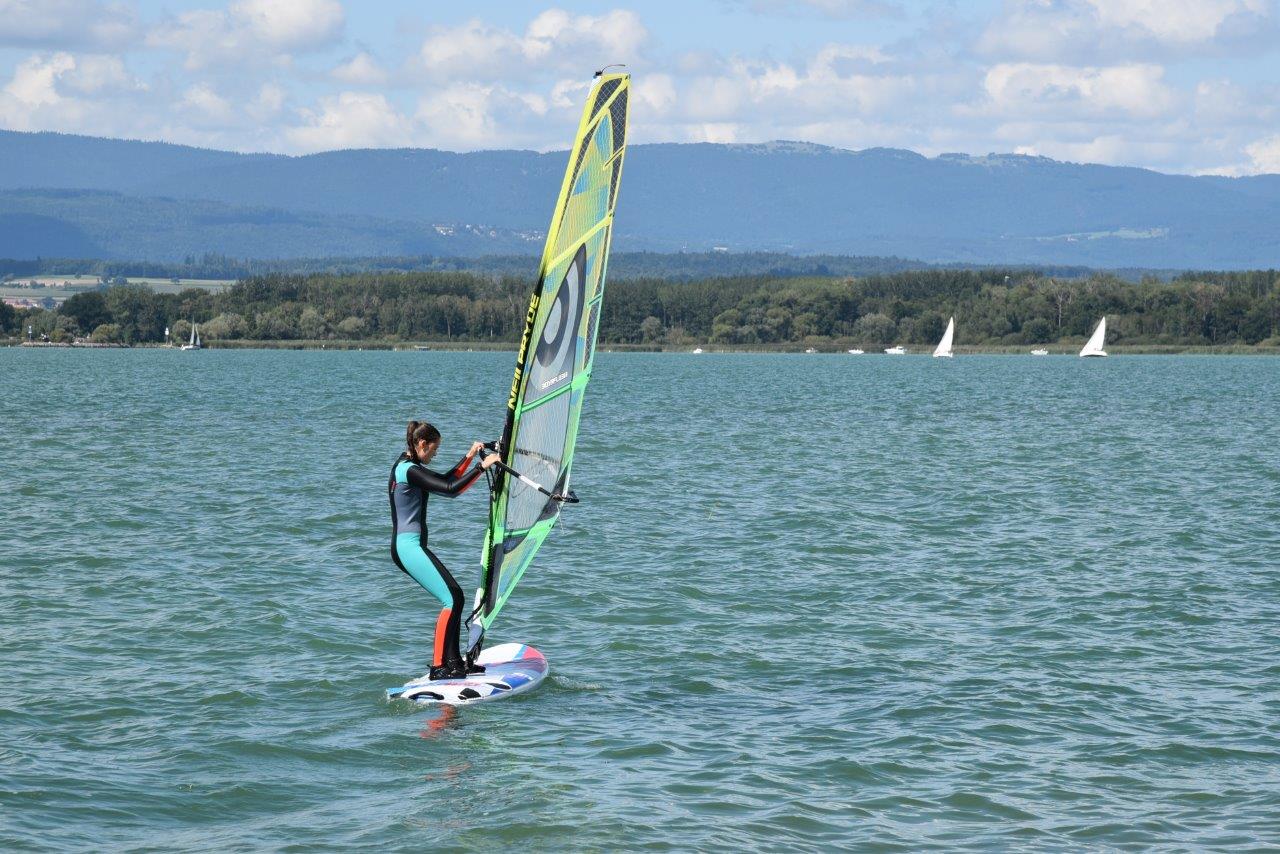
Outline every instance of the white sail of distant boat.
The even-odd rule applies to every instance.
[[[198,350],[203,348],[200,339],[197,325],[193,323],[189,343],[182,346],[181,349],[185,351],[188,350]]]
[[[943,336],[932,355],[935,357],[940,357],[949,358],[953,357],[952,346],[955,326],[954,321],[954,317],[950,317],[949,321]]]
[[[1105,343],[1106,331],[1106,317],[1104,316],[1099,322],[1092,335],[1079,354],[1080,357],[1105,357],[1108,355],[1103,348]]]

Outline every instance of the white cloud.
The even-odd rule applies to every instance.
[[[472,20],[462,26],[454,28],[436,28],[420,47],[419,56],[423,69],[437,77],[466,76],[485,79],[501,76],[507,66],[524,56],[519,37],[507,30],[491,27],[479,20]]]
[[[1251,165],[1250,172],[1274,174],[1280,173],[1280,133],[1252,142],[1245,147],[1245,152],[1249,156]]]
[[[13,78],[3,91],[23,102],[35,106],[59,103],[77,95],[93,96],[142,90],[144,86],[127,72],[122,60],[113,56],[88,55],[77,57],[64,51],[47,56],[37,55],[31,56],[17,67]]]
[[[176,50],[186,54],[185,65],[189,71],[217,65],[257,64],[289,58],[290,53],[316,50],[334,43],[341,37],[345,21],[342,6],[335,0],[240,0],[225,10],[196,10],[183,13],[157,26],[147,37],[148,46]]]
[[[117,56],[85,55],[77,58],[74,70],[65,77],[67,88],[71,91],[84,95],[97,96],[110,93],[122,93],[143,90],[147,87],[128,72],[122,59]]]
[[[210,85],[202,83],[188,88],[184,93],[178,107],[194,125],[216,128],[236,123],[238,116],[230,101],[217,93]]]
[[[285,50],[305,49],[334,42],[341,33],[345,22],[345,15],[342,5],[336,0],[240,0],[231,5],[229,13],[231,18],[241,23],[263,42]]]
[[[1018,56],[1042,61],[1055,60],[1079,61],[1089,57],[1112,56],[1133,58],[1135,51],[1174,56],[1189,50],[1220,51],[1226,45],[1246,42],[1276,26],[1270,0],[1007,0],[1003,12],[989,23],[978,45],[982,52],[998,56]]]
[[[412,145],[455,149],[564,147],[590,83],[584,70],[621,60],[633,70],[632,140],[758,142],[784,137],[849,148],[893,145],[926,153],[1016,151],[1074,160],[1141,165],[1173,171],[1240,173],[1276,169],[1280,84],[1251,82],[1259,66],[1204,61],[1215,53],[1248,51],[1274,24],[1273,0],[1017,0],[995,14],[912,13],[916,34],[884,42],[831,43],[772,56],[766,45],[734,54],[712,44],[694,51],[667,51],[646,27],[643,7],[578,14],[556,8],[540,11],[525,25],[501,26],[502,15],[485,11],[459,26],[428,28],[406,56],[343,41],[345,17],[337,0],[200,0],[203,6],[153,20],[148,41],[133,39],[128,51],[55,49],[0,66],[0,126],[167,139],[214,147],[301,152],[347,147]],[[0,43],[99,43],[141,30],[133,12],[108,0],[0,0]],[[776,13],[839,16],[874,13],[868,4],[839,0],[720,0],[721,5]],[[307,63],[293,57],[333,48]],[[145,81],[135,78],[133,68],[151,69]]]
[[[816,73],[826,77],[838,77],[873,71],[889,62],[890,58],[878,47],[852,44],[828,44],[820,48],[810,63],[810,67]]]
[[[1080,140],[1065,139],[1060,136],[1045,138],[1033,143],[1016,147],[1015,153],[1050,157],[1059,160],[1082,163],[1127,164],[1161,161],[1176,153],[1177,145],[1170,140],[1150,139],[1136,139],[1127,134],[1103,134]]]
[[[568,79],[558,81],[553,85],[547,103],[551,108],[569,111],[580,110],[584,98],[590,87],[589,82],[579,79]]]
[[[633,127],[651,129],[676,140],[743,139],[761,141],[783,136],[856,147],[866,141],[860,132],[878,111],[906,119],[935,99],[940,88],[948,85],[936,77],[894,71],[887,56],[877,48],[858,45],[831,44],[821,47],[806,60],[794,63],[731,58],[712,70],[686,77],[644,74],[637,77]],[[818,137],[801,137],[804,132],[817,133]]]
[[[75,58],[70,54],[61,52],[47,58],[36,56],[31,57],[19,65],[12,80],[4,89],[5,93],[23,103],[35,107],[57,103],[64,99],[57,89],[59,78],[76,68]]]
[[[481,147],[496,136],[497,128],[490,105],[490,100],[494,93],[494,88],[475,84],[457,84],[423,97],[418,108],[418,118],[426,124],[436,138],[444,141],[444,145],[471,148]]]
[[[432,147],[473,149],[507,147],[543,147],[546,142],[536,120],[546,116],[552,108],[560,109],[564,123],[570,122],[581,108],[581,99],[560,98],[560,104],[535,93],[519,92],[499,85],[455,84],[425,94],[420,98],[415,117],[421,124],[422,133]]]
[[[1024,63],[1007,63],[994,66],[986,73],[983,85],[993,112],[1008,114],[1048,113],[1059,119],[1074,115],[1086,115],[1098,118],[1111,114],[1129,118],[1151,118],[1166,114],[1178,103],[1174,91],[1163,82],[1164,69],[1159,66],[1141,64],[1107,67],[1074,67],[1059,65]]]
[[[1228,79],[1201,80],[1195,87],[1193,119],[1207,126],[1217,125],[1223,127],[1274,124],[1277,114],[1277,100],[1275,95],[1264,96]]]
[[[133,117],[133,110],[121,107],[146,92],[146,87],[128,73],[118,57],[94,55],[77,56],[67,52],[32,55],[18,64],[10,81],[0,91],[0,127],[18,130],[54,130],[85,133],[110,134]]]
[[[434,78],[480,81],[491,81],[533,71],[561,71],[581,73],[582,69],[612,63],[634,63],[649,36],[637,13],[616,9],[600,16],[575,16],[562,10],[552,9],[539,14],[521,33],[489,25],[476,18],[459,27],[434,27],[419,49],[418,62],[424,72]]]
[[[593,56],[599,63],[612,62],[626,62],[636,55],[649,35],[637,13],[623,10],[613,10],[601,16],[573,16],[566,12],[552,9],[542,13],[529,24],[522,47],[531,58],[555,61],[558,67],[579,68],[582,61]]]
[[[1172,82],[1163,64],[1134,62],[1080,66],[1062,63],[1008,62],[985,66],[966,57],[918,57],[903,46],[829,44],[791,62],[700,58],[689,75],[669,66],[658,72],[637,71],[632,109],[634,141],[763,141],[779,138],[805,140],[854,149],[881,146],[909,148],[930,155],[952,150],[976,153],[1018,151],[1071,160],[1145,166],[1172,171],[1203,171],[1244,157],[1243,146],[1256,135],[1240,137],[1242,116],[1223,129],[1198,119],[1193,106],[1201,99],[1220,98],[1228,91]],[[1252,104],[1255,115],[1266,117],[1280,98],[1265,98],[1236,84],[1231,108]]]
[[[371,86],[383,84],[387,81],[388,77],[387,73],[370,54],[362,51],[349,60],[335,67],[330,73],[332,77],[345,83],[364,86]]]
[[[689,129],[688,141],[726,144],[740,141],[740,127],[734,123],[722,122],[720,123],[707,123],[692,125]]]
[[[186,68],[191,71],[200,70],[216,62],[221,58],[238,58],[249,50],[239,34],[229,27],[225,13],[206,10],[197,10],[181,14],[178,18],[162,23],[147,35],[147,46],[175,50],[187,53]]]
[[[633,105],[639,105],[647,112],[659,115],[669,112],[677,102],[677,90],[675,81],[671,75],[656,73],[637,78],[633,85]]]
[[[97,0],[0,0],[0,46],[28,46],[64,49],[82,47],[102,49],[125,46],[137,36],[137,26],[132,9],[123,3],[104,3]]]
[[[1167,44],[1186,45],[1209,41],[1217,37],[1228,23],[1237,18],[1262,18],[1268,15],[1268,4],[1262,0],[1086,0],[1101,27],[1128,31],[1138,37],[1150,37]]]
[[[746,5],[754,12],[768,14],[789,14],[812,13],[834,19],[845,19],[859,17],[896,17],[902,15],[902,10],[897,4],[880,0],[735,0],[740,5]]]
[[[261,87],[257,96],[251,105],[251,111],[254,117],[260,121],[273,117],[281,112],[287,99],[287,92],[280,86],[273,83],[267,83]]]
[[[303,124],[286,129],[284,136],[295,150],[306,152],[367,147],[401,147],[413,144],[412,124],[382,95],[353,92],[343,92],[335,96],[321,98],[319,110],[302,110]]]

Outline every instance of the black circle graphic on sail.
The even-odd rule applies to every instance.
[[[572,382],[577,366],[577,344],[585,309],[586,287],[586,248],[583,244],[576,252],[553,296],[541,331],[537,333],[521,408],[521,415],[515,432],[512,465],[521,474],[553,491],[563,490],[568,478],[564,458],[571,418],[571,395],[567,387]],[[506,507],[503,549],[506,553],[516,549],[531,526],[560,512],[559,502],[548,498],[527,485],[514,483]]]
[[[557,291],[536,347],[534,358],[535,362],[526,394],[526,402],[536,400],[572,380],[578,333],[584,308],[586,280],[586,246],[580,246]]]
[[[572,266],[566,275],[566,282],[558,289],[556,298],[549,312],[547,321],[540,340],[536,355],[540,365],[545,368],[550,367],[555,360],[555,356],[559,354],[569,325],[566,320],[570,307],[572,286],[567,280],[572,273]]]

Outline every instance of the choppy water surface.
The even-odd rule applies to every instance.
[[[410,416],[440,423],[447,457],[498,432],[513,354],[0,350],[0,586],[0,848],[452,847],[798,849],[869,845],[1050,848],[1280,845],[1280,362],[1259,358],[930,358],[601,354],[585,415],[574,487],[581,497],[508,606],[493,639],[530,641],[549,655],[553,675],[535,694],[443,715],[383,701],[383,689],[424,671],[436,606],[390,563],[385,479]],[[467,587],[474,587],[485,504],[480,487],[455,502],[432,501],[433,542]]]

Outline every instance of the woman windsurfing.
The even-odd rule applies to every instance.
[[[406,431],[406,449],[393,466],[388,486],[393,525],[392,556],[397,566],[440,601],[442,610],[437,620],[429,679],[463,678],[469,673],[480,673],[485,669],[477,665],[467,666],[460,653],[459,640],[463,603],[462,589],[442,562],[429,548],[426,512],[429,495],[435,494],[453,498],[467,490],[487,468],[501,459],[491,452],[474,468],[470,465],[483,446],[481,442],[474,443],[466,455],[444,476],[426,467],[440,448],[441,433],[427,422],[410,421]]]

